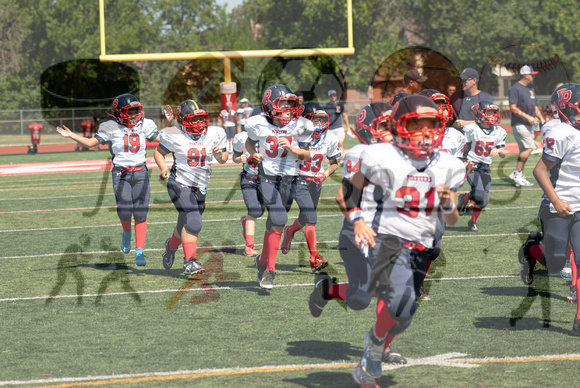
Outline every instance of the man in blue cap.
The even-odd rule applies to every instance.
[[[456,128],[461,130],[465,125],[476,122],[471,112],[472,107],[482,101],[488,101],[493,102],[493,97],[489,94],[478,89],[479,73],[474,68],[467,68],[459,75],[463,88],[461,91],[457,91],[449,98],[457,118],[453,125]]]
[[[349,120],[343,104],[338,99],[336,90],[331,89],[328,93],[329,98],[329,102],[323,107],[329,117],[329,127],[328,131],[335,134],[339,138],[340,160],[342,161],[344,153],[343,146],[343,142],[346,136],[345,128],[343,126],[343,119],[346,126],[350,132]]]

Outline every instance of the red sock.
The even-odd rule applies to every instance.
[[[580,319],[580,300],[578,297],[576,302],[577,304],[577,306],[576,319]],[[575,277],[573,277],[573,281],[576,285],[578,283],[578,279]]]
[[[298,219],[296,219],[290,227],[289,230],[289,234],[290,232],[291,236],[294,236],[295,233],[303,228],[303,227],[298,221]]]
[[[463,197],[463,201],[467,202],[467,203],[471,200],[470,193],[468,193]]]
[[[316,234],[315,225],[306,225],[305,228],[305,235],[307,243],[310,253],[310,259],[313,260],[317,255],[317,247]]]
[[[172,235],[168,245],[170,249],[177,249],[181,245],[182,241],[173,234]]]
[[[529,254],[537,261],[538,261],[544,250],[544,245],[542,244],[534,244],[530,246],[529,250]]]
[[[568,256],[570,260],[571,269],[572,271],[572,286],[576,286],[577,270],[576,264],[575,261],[574,255],[569,246],[568,250],[569,248]]]
[[[349,284],[347,283],[341,283],[339,284],[332,284],[329,289],[328,295],[333,298],[339,299],[344,301],[346,300],[346,296]]]
[[[267,259],[268,261],[266,270],[271,270],[275,272],[275,264],[280,245],[282,233],[271,230],[268,237]]]
[[[147,232],[147,221],[139,222],[135,221],[135,242],[136,248],[143,248]]]
[[[271,231],[265,230],[263,241],[262,253],[260,256],[259,263],[262,265],[266,265],[268,262],[268,255],[269,239],[268,239],[270,232]]]
[[[473,210],[471,221],[476,222],[481,213],[482,209],[474,205]]]
[[[254,244],[254,235],[245,235],[246,245],[247,246],[253,246]]]
[[[131,226],[131,219],[127,220],[129,221],[121,221],[121,224],[124,232],[126,233],[130,233],[132,229]]]
[[[388,311],[388,303],[381,298],[379,298],[377,304],[377,319],[374,328],[375,336],[378,338],[385,338],[387,335],[389,330],[395,325],[396,321],[395,319],[391,317]]]
[[[183,242],[183,248],[186,260],[189,260],[190,257],[196,258],[196,256],[197,242]]]

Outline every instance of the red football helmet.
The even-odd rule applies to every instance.
[[[204,110],[203,106],[199,103],[193,100],[185,100],[177,107],[176,114],[178,122],[181,126],[181,129],[185,132],[192,135],[201,135],[205,133],[209,125],[209,117],[208,112]]]
[[[404,151],[411,154],[418,159],[425,159],[431,156],[434,150],[440,148],[444,135],[445,117],[440,113],[435,104],[428,98],[422,95],[410,95],[400,100],[393,108],[392,115],[392,120],[394,124],[393,133],[395,144]]]
[[[471,112],[477,124],[481,126],[489,128],[499,124],[501,122],[502,116],[499,109],[496,105],[489,101],[484,100],[472,106]]]
[[[451,105],[448,97],[444,94],[434,89],[425,89],[417,94],[423,95],[427,97],[436,104],[439,111],[445,118],[445,124],[449,123],[453,118],[453,109]]]
[[[323,137],[327,133],[329,126],[329,117],[325,110],[319,103],[315,102],[305,102],[300,108],[302,116],[309,120],[313,122],[314,126],[314,132],[312,136],[313,140],[317,140]]]
[[[128,93],[119,95],[115,98],[112,104],[113,115],[107,112],[107,114],[113,117],[118,123],[130,128],[142,124],[144,117],[144,110],[143,106],[135,96]]]
[[[355,122],[354,134],[358,137],[359,141],[364,144],[371,144],[381,142],[385,142],[387,137],[391,135],[390,128],[390,122],[391,118],[389,115],[393,107],[390,104],[382,102],[375,102],[367,105],[357,114],[357,118]]]
[[[271,119],[277,119],[281,126],[287,125],[292,121],[297,120],[299,115],[299,103],[298,98],[288,86],[279,84],[269,87],[264,94],[262,100],[262,104],[265,114]]]

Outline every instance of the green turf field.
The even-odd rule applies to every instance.
[[[110,173],[46,174],[0,177],[0,269],[3,280],[0,286],[0,386],[12,386],[251,387],[355,387],[351,374],[362,353],[362,338],[374,322],[374,307],[361,312],[345,310],[336,302],[329,303],[318,320],[309,315],[308,298],[313,284],[303,232],[298,232],[289,255],[279,254],[274,290],[258,289],[253,258],[243,256],[243,241],[239,219],[245,212],[238,181],[239,166],[216,166],[213,170],[197,256],[208,271],[189,281],[181,273],[181,247],[173,270],[165,271],[160,263],[165,240],[171,233],[177,214],[155,170],[151,170],[151,204],[146,245],[147,267],[136,267],[133,250],[127,256],[120,252],[121,228],[117,218]],[[514,154],[503,160],[494,160],[491,200],[478,221],[480,233],[467,232],[467,218],[462,217],[456,226],[448,228],[443,240],[443,253],[432,266],[425,284],[432,300],[420,302],[411,327],[393,342],[395,349],[410,359],[408,367],[396,369],[387,365],[377,383],[384,387],[481,387],[576,386],[575,368],[580,366],[575,337],[569,336],[576,307],[566,302],[569,282],[559,277],[549,277],[541,267],[531,288],[524,287],[519,277],[517,250],[530,230],[539,230],[536,215],[540,191],[538,186],[516,190],[507,177],[515,165]],[[342,218],[334,201],[342,169],[324,184],[317,228],[320,254],[331,262],[329,271],[342,282],[347,278],[336,246]],[[109,153],[99,152],[0,156],[0,164],[103,158]],[[257,222],[256,242],[261,245],[265,218]],[[538,157],[533,156],[527,164],[525,175],[533,181],[531,171]],[[295,204],[289,216],[292,222],[299,212]]]

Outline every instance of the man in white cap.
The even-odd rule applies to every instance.
[[[237,112],[238,123],[240,127],[238,132],[241,132],[245,130],[245,120],[251,115],[253,108],[250,107],[248,99],[244,98],[243,97],[240,101],[240,106],[237,110],[236,114]]]
[[[344,153],[343,146],[343,142],[347,136],[343,125],[343,121],[350,132],[349,120],[343,104],[338,99],[336,90],[331,89],[328,93],[329,101],[323,108],[329,116],[329,127],[328,131],[335,134],[339,140],[339,146],[341,154],[340,159],[342,162]]]
[[[536,147],[534,140],[534,135],[535,129],[544,124],[544,119],[540,110],[533,86],[534,76],[539,73],[533,69],[532,66],[526,65],[520,69],[520,80],[511,87],[509,94],[509,103],[511,114],[511,123],[513,134],[519,148],[519,154],[515,170],[510,174],[509,178],[513,180],[516,187],[530,186],[534,185],[524,177],[523,170],[529,156]]]

